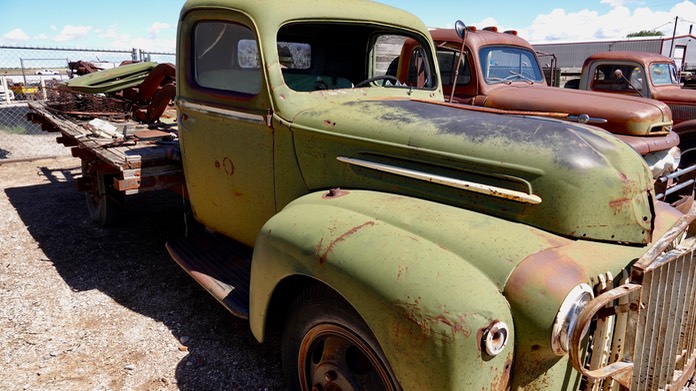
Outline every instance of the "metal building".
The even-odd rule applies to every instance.
[[[676,64],[683,71],[689,71],[696,72],[696,35],[682,35],[674,37],[647,37],[605,41],[532,44],[538,52],[555,55],[557,62],[557,66],[564,76],[579,75],[584,61],[589,56],[594,53],[606,51],[641,51],[660,54],[674,59]]]

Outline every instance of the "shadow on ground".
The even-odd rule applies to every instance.
[[[190,337],[189,354],[179,364],[176,371],[178,386],[185,390],[209,389],[211,384],[219,385],[216,389],[247,390],[268,388],[275,390],[284,389],[280,367],[279,344],[276,338],[259,345],[252,335],[247,321],[234,318],[193,280],[169,257],[164,245],[167,240],[181,235],[185,232],[184,215],[185,209],[180,198],[173,193],[152,193],[129,200],[123,221],[113,228],[104,228],[96,225],[89,218],[83,194],[75,189],[72,176],[79,171],[79,167],[55,171],[43,166],[42,173],[53,182],[49,184],[5,189],[6,194],[30,233],[66,283],[75,291],[97,289],[127,308],[165,324],[177,340],[183,335]]]

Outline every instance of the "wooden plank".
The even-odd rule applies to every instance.
[[[116,183],[117,189],[129,194],[175,186],[180,187],[183,183],[183,171],[181,163],[170,159],[169,156],[178,155],[171,150],[178,149],[178,142],[174,141],[169,142],[157,140],[139,140],[135,138],[128,138],[124,140],[117,140],[94,136],[89,127],[88,121],[69,117],[51,111],[45,102],[29,102],[30,109],[51,127],[58,129],[62,133],[63,144],[72,146],[73,156],[85,159],[95,156],[119,173]],[[124,123],[130,130],[147,129],[146,125],[132,121]]]

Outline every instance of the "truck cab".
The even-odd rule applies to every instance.
[[[674,61],[666,56],[645,52],[621,51],[595,53],[587,58],[583,65],[581,77],[579,83],[579,89],[584,90],[602,92],[627,96],[636,96],[656,100],[668,105],[671,110],[674,123],[674,131],[678,133],[681,139],[681,146],[685,161],[696,162],[696,90],[686,88],[682,88],[680,75]]]
[[[589,389],[602,383],[655,389],[687,382],[693,375],[694,340],[693,315],[678,301],[638,304],[640,297],[657,300],[663,292],[647,282],[673,287],[676,276],[655,273],[667,269],[694,276],[693,243],[686,233],[696,215],[679,211],[658,199],[649,166],[632,148],[607,132],[590,126],[534,116],[512,116],[472,110],[445,101],[436,48],[424,23],[409,13],[370,1],[306,1],[189,0],[181,10],[178,34],[176,81],[179,141],[187,191],[194,216],[207,229],[167,243],[171,256],[233,314],[248,319],[254,336],[263,342],[274,329],[282,335],[282,358],[289,389],[394,390],[529,389]],[[670,330],[671,340],[659,343],[641,338],[654,324]],[[651,349],[666,358],[664,374],[652,372]],[[660,135],[668,135],[666,111],[655,118]],[[693,307],[694,285],[676,291]],[[679,316],[678,324],[658,315],[656,308]],[[616,340],[617,348],[591,341]],[[621,303],[623,311],[604,311]]]

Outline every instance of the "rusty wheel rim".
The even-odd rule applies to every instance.
[[[310,329],[303,339],[298,355],[298,369],[302,390],[317,391],[396,390],[385,364],[372,347],[356,334],[342,326],[331,324],[321,324]]]

